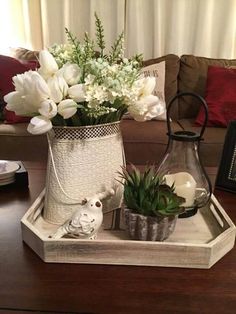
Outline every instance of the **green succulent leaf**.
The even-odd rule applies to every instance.
[[[159,216],[161,215],[166,216],[177,215],[183,212],[184,210],[183,206],[181,206],[186,200],[182,197],[178,196],[175,192],[175,185],[168,186],[163,178],[159,176],[154,166],[148,167],[142,172],[132,164],[128,168],[122,167],[122,171],[118,173],[121,180],[119,180],[124,186],[124,200],[127,207],[140,214],[148,216]]]

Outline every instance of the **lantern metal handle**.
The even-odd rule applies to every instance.
[[[203,125],[199,136],[199,140],[201,139],[206,127],[208,119],[208,109],[207,105],[205,101],[200,95],[190,92],[182,92],[173,97],[170,101],[168,105],[167,112],[167,123],[168,135],[171,135],[172,133],[170,123],[170,112],[172,105],[176,99],[185,96],[191,96],[197,98],[201,103],[204,109],[205,115],[205,117]]]

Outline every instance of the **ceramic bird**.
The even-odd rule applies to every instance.
[[[97,194],[92,197],[84,199],[81,206],[75,211],[70,219],[65,222],[62,226],[58,228],[54,235],[50,237],[54,239],[59,239],[64,236],[67,235],[74,238],[91,239],[95,239],[98,231],[102,223],[103,219],[102,204],[101,199],[103,199],[114,194],[114,190],[110,190],[102,193]]]

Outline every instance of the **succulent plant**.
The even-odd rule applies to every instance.
[[[127,207],[132,210],[132,211],[145,216],[162,216],[177,215],[184,212],[184,208],[180,206],[185,202],[185,198],[178,196],[175,192],[175,188],[173,184],[171,187],[165,184],[165,180],[158,175],[154,167],[148,167],[142,172],[133,165],[129,169],[122,167],[122,172],[119,172],[120,178],[123,180],[119,181],[124,185],[124,201]]]

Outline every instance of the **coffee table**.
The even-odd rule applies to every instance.
[[[0,188],[0,313],[33,313],[37,312],[56,313],[202,313],[235,313],[236,309],[236,248],[232,250],[209,270],[154,267],[65,264],[46,264],[26,245],[22,242],[20,222],[23,215],[44,187],[46,166],[40,163],[24,163],[29,173],[29,190],[10,187]],[[226,192],[216,190],[214,193],[232,220],[236,224],[236,195]],[[213,181],[217,169],[212,168],[208,170]]]

